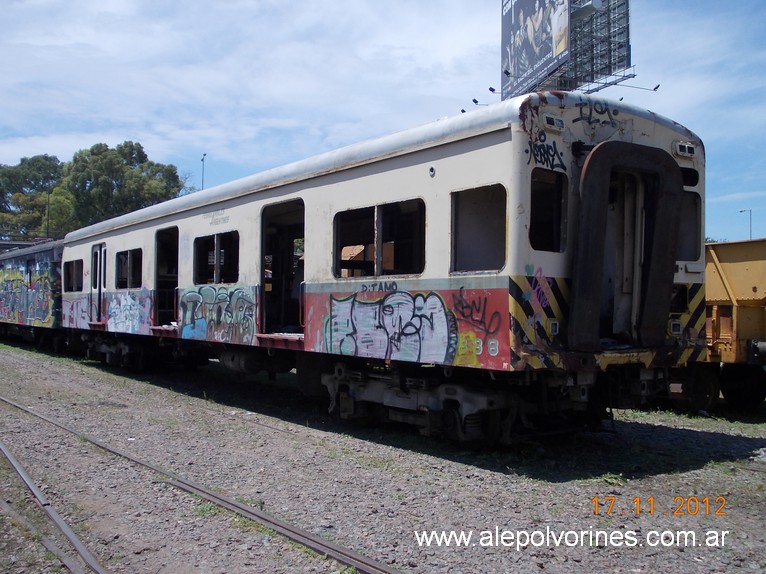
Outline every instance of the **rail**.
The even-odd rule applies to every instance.
[[[241,516],[253,520],[314,551],[327,556],[347,566],[355,568],[358,572],[368,574],[398,574],[398,571],[378,561],[369,558],[354,551],[328,541],[308,531],[292,525],[266,513],[214,492],[198,484],[179,476],[152,463],[138,459],[128,453],[112,447],[97,439],[83,434],[72,428],[47,416],[33,411],[9,399],[0,396],[0,401],[69,433],[103,450],[170,478],[168,484],[201,497]]]
[[[0,440],[0,449],[14,470],[25,484],[35,498],[42,509],[60,531],[66,537],[89,568],[97,574],[108,574],[108,571],[103,567],[82,542],[65,521],[50,504],[46,497],[4,443]]]

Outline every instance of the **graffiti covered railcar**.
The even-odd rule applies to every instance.
[[[123,359],[158,341],[182,356],[200,348],[214,352],[225,366],[244,371],[294,368],[306,385],[322,383],[342,417],[373,416],[416,424],[426,433],[441,433],[468,440],[508,438],[514,429],[577,424],[604,402],[595,389],[604,388],[612,404],[641,399],[666,387],[668,369],[697,359],[704,351],[703,233],[704,149],[691,131],[645,110],[580,94],[541,92],[342,149],[193,194],[73,232],[65,238],[63,324],[88,340],[92,352]]]
[[[63,244],[59,241],[52,241],[0,253],[0,334],[21,334],[30,338],[54,338],[53,333],[61,327],[61,277],[60,273]]]

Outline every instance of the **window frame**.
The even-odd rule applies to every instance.
[[[476,187],[452,191],[450,195],[451,207],[451,237],[450,274],[460,274],[490,272],[496,273],[505,268],[508,255],[508,189],[501,183],[494,183]],[[494,223],[502,225],[502,229],[491,229],[492,225],[480,227],[477,223],[477,218],[481,219],[485,215],[477,209],[469,212],[468,208],[472,206],[468,202],[472,199],[485,208],[498,207],[490,202],[502,203],[502,210]],[[481,257],[485,259],[498,258],[489,264],[473,259],[473,264],[468,259],[468,252],[474,250],[465,245],[476,239],[486,247],[487,236],[478,237],[478,234],[490,232],[490,239],[497,243],[493,245],[494,255],[484,247]],[[497,193],[502,195],[502,202],[494,198],[479,197],[482,193],[486,196]],[[495,209],[489,209],[489,213],[494,213]]]
[[[678,232],[676,260],[691,262],[698,261],[703,252],[702,247],[702,198],[700,194],[695,191],[683,190],[682,195],[681,213],[685,214],[681,219]],[[692,249],[692,254],[687,250]],[[687,199],[691,204],[686,203]],[[689,255],[694,255],[691,257],[686,257]],[[689,215],[693,212],[693,216]]]
[[[332,272],[335,279],[344,279],[364,277],[381,277],[422,275],[426,266],[426,203],[421,196],[403,200],[360,207],[336,212],[333,221],[333,239]],[[411,260],[401,267],[396,266],[397,261],[401,261],[401,245],[412,243],[412,249],[406,252],[412,254]],[[343,258],[343,250],[350,247],[360,247],[356,255],[364,253],[364,259],[357,261]],[[402,214],[414,220],[398,227]],[[406,229],[412,232],[411,237],[397,232],[401,229]],[[362,243],[346,242],[347,238],[360,238]],[[361,275],[347,273],[361,270]],[[397,260],[397,243],[400,250],[400,256]]]
[[[133,249],[116,252],[115,257],[115,289],[120,290],[141,288],[143,280],[143,259],[142,248],[135,248]],[[124,276],[120,275],[124,270]]]
[[[563,254],[567,249],[568,201],[569,178],[566,173],[538,167],[532,170],[530,179],[529,226],[527,235],[530,246],[534,251]],[[540,180],[535,181],[535,175],[539,173],[543,173],[555,177],[555,182],[547,183]],[[539,211],[539,208],[545,206],[553,206],[559,210],[552,212],[552,217],[545,217],[548,213]],[[559,196],[551,198],[543,195],[554,193]],[[547,185],[552,189],[543,189]],[[546,224],[549,228],[546,232],[545,228]]]
[[[79,293],[84,291],[84,259],[75,259],[75,260],[65,261],[62,266],[63,276],[62,286],[65,293]],[[74,281],[70,280],[74,278]]]
[[[193,243],[193,281],[194,285],[217,284],[234,284],[238,282],[240,269],[240,237],[238,229],[230,231],[196,237]],[[200,262],[204,259],[200,256],[204,253],[206,271],[202,276]],[[199,250],[205,244],[209,244],[212,239],[212,251],[207,246],[205,253]],[[205,278],[204,282],[199,279]],[[211,253],[213,258],[211,263]]]

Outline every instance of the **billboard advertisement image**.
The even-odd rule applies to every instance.
[[[531,91],[570,58],[570,0],[502,0],[502,39],[501,72],[502,98],[505,99]]]

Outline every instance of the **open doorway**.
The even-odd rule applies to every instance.
[[[305,205],[301,199],[265,207],[262,216],[262,279],[261,332],[266,333],[303,333],[303,285]]]
[[[176,290],[178,286],[178,255],[179,233],[177,226],[157,231],[156,236],[156,266],[155,275],[156,281],[155,290],[155,309],[156,313],[155,320],[155,325],[168,325],[176,320]]]
[[[609,347],[652,347],[665,345],[675,270],[683,191],[682,173],[673,157],[662,149],[609,140],[596,146],[584,166],[581,181],[578,244],[573,261],[570,300],[578,303],[570,309],[568,340],[571,348],[582,351],[596,351]]]
[[[104,304],[106,280],[106,262],[107,250],[105,244],[101,243],[91,247],[91,278],[90,301],[90,322],[99,323],[106,323]]]

